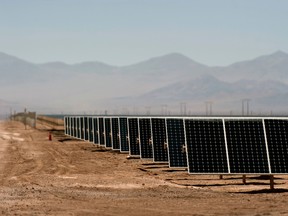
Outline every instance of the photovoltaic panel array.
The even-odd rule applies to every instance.
[[[226,151],[224,132],[224,128],[222,119],[216,119],[210,120],[202,119],[204,120],[196,119],[185,119],[186,143],[187,147],[188,161],[189,173],[228,173],[228,163]]]
[[[186,168],[187,167],[186,146],[185,142],[184,123],[183,118],[176,119],[174,118],[171,119],[167,118],[166,121],[166,131],[167,137],[169,165],[170,168],[178,168],[182,167]]]
[[[149,118],[139,118],[139,128],[140,150],[140,154],[141,158],[145,159],[149,159],[153,158],[152,146],[151,133],[151,119]]]
[[[123,152],[129,152],[129,148],[128,135],[128,123],[127,118],[123,117],[120,117],[119,120],[119,126],[120,130],[119,128],[120,138],[120,151]]]
[[[111,130],[111,119],[109,118],[104,118],[104,129],[105,133],[104,131],[105,137],[105,147],[108,148],[112,148]]]
[[[281,174],[282,173],[288,173],[288,120],[286,119],[265,119],[264,121],[265,125],[269,154],[271,170],[271,173],[277,174],[277,173]]]
[[[151,118],[152,128],[152,136],[153,156],[153,161],[156,162],[168,162],[168,150],[166,136],[166,127],[165,118]]]
[[[112,142],[112,149],[115,150],[119,150],[120,148],[119,130],[119,118],[111,118],[111,126]]]
[[[139,136],[138,125],[138,119],[136,118],[128,118],[128,128],[129,146],[129,154],[132,156],[140,156]]]
[[[133,156],[140,156],[143,158],[153,158],[153,162],[169,162],[169,167],[175,168],[180,167],[187,167],[190,174],[288,174],[288,118],[256,117],[192,117],[141,117],[89,116],[64,116],[64,131],[67,135],[94,143],[123,152],[128,152]],[[152,139],[152,147],[150,144]]]

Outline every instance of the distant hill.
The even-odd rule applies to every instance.
[[[230,81],[236,81],[242,79],[247,79],[260,81],[261,80],[274,80],[283,82],[288,83],[288,54],[281,51],[278,51],[269,55],[261,56],[252,60],[235,63],[227,67],[223,67],[215,68],[214,74],[221,80]]]
[[[4,53],[0,53],[0,99],[10,101],[45,112],[91,112],[98,112],[105,110],[116,110],[137,109],[134,107],[159,107],[164,104],[171,107],[178,107],[180,102],[184,102],[191,107],[191,112],[203,111],[203,105],[206,100],[214,101],[215,111],[228,110],[238,108],[242,98],[251,98],[251,106],[256,110],[272,109],[277,110],[287,110],[286,104],[288,92],[288,54],[281,51],[249,60],[232,64],[226,67],[209,67],[178,53],[173,53],[153,58],[131,65],[119,67],[100,62],[84,62],[76,64],[68,64],[61,62],[53,62],[41,64],[35,64]]]

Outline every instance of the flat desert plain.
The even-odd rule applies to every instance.
[[[44,125],[37,124],[37,129],[26,127],[22,123],[11,121],[1,121],[0,126],[0,215],[7,215],[134,215],[193,215],[197,216],[206,215],[288,215],[288,176],[275,176],[275,190],[270,191],[269,180],[256,176],[247,176],[247,185],[242,185],[242,176],[225,176],[221,181],[217,175],[189,175],[186,170],[169,169],[167,164],[154,164],[151,160],[127,159],[127,155],[115,151],[102,149],[88,142],[73,139],[64,135],[63,131],[52,131],[52,141],[48,140],[49,128]]]

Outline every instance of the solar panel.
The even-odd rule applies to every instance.
[[[89,138],[89,141],[92,142],[93,142],[94,137],[93,132],[93,121],[92,117],[88,117],[88,132],[89,136],[88,134]]]
[[[119,129],[120,135],[119,133],[120,137],[120,151],[123,152],[129,152],[129,148],[128,135],[128,125],[127,118],[123,117],[120,117],[119,120]]]
[[[129,154],[132,156],[140,156],[139,136],[138,127],[138,119],[136,118],[128,118],[128,128],[129,146]]]
[[[103,117],[101,117],[98,119],[98,123],[99,129],[98,127],[99,131],[99,144],[101,145],[105,145],[105,140],[104,125],[104,121]]]
[[[82,117],[80,117],[80,139],[84,139],[84,118]]]
[[[176,119],[172,118],[174,119],[166,119],[166,134],[167,138],[168,150],[169,166],[170,168],[187,167],[187,161],[185,140],[184,125],[183,119]]]
[[[65,135],[68,135],[68,117],[65,116],[64,119],[64,128],[65,130],[64,131]]]
[[[99,137],[98,122],[98,118],[95,118],[94,116],[93,121],[93,137],[94,135],[93,142],[95,144],[99,144]]]
[[[153,161],[156,162],[168,162],[168,151],[166,143],[167,143],[166,138],[166,129],[165,118],[151,118],[152,130],[152,137],[153,157]]]
[[[226,151],[226,146],[224,132],[223,119],[185,119],[186,144],[187,148],[188,168],[188,173],[213,173],[217,174],[222,173],[229,173],[228,167],[228,163]]]
[[[75,117],[70,117],[69,119],[69,123],[70,125],[68,131],[69,129],[69,135],[73,137],[76,137],[76,131],[77,129]]]
[[[89,140],[88,129],[88,117],[84,117],[84,140],[88,141]]]
[[[80,122],[80,118],[78,117],[76,117],[76,136],[79,140],[81,137],[81,131]]]
[[[264,119],[266,134],[269,153],[271,172],[271,173],[278,174],[288,173],[288,120],[286,119]]]
[[[72,135],[71,132],[71,117],[67,117],[67,128],[68,126],[67,131],[67,133],[70,137]]]
[[[263,124],[261,119],[237,119],[231,120],[225,119],[225,123],[227,144],[228,152],[229,156],[230,172],[237,174],[260,174],[269,173],[267,153],[264,132]]]
[[[109,118],[104,118],[104,126],[105,142],[105,147],[108,148],[112,148],[111,130],[111,119]]]
[[[151,119],[149,118],[139,118],[139,138],[140,150],[140,154],[141,158],[146,159],[154,158],[153,157],[152,145],[151,134]]]
[[[120,149],[119,136],[119,119],[117,118],[111,118],[111,126],[112,142],[112,149],[114,150],[118,150]]]
[[[67,128],[68,126],[67,130],[67,134],[71,136],[71,117],[67,117]]]

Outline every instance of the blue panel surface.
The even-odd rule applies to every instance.
[[[154,158],[153,157],[152,145],[151,128],[151,122],[150,118],[139,118],[139,129],[140,147],[140,152],[141,158],[146,159]]]
[[[186,143],[187,147],[188,167],[188,173],[213,173],[218,174],[229,173],[228,166],[228,162],[226,148],[225,140],[223,123],[222,119],[185,119]]]
[[[163,118],[151,118],[152,128],[152,135],[153,155],[154,159],[153,157],[154,162],[168,162],[168,149],[166,143],[167,143],[166,136],[166,126],[165,119]]]
[[[120,151],[123,152],[129,152],[129,148],[128,133],[128,121],[126,117],[120,117],[119,120],[119,124],[120,140]]]
[[[282,174],[287,174],[288,172],[288,120],[280,119],[265,119],[265,127],[266,131],[267,139],[269,154],[271,170],[271,173]]]
[[[230,172],[237,174],[239,173],[244,174],[256,174],[269,173],[269,169],[265,139],[263,126],[262,119],[252,119],[246,120],[241,119],[229,120],[225,119],[225,123],[227,142],[228,152],[229,156]]]
[[[172,118],[174,119],[166,119],[167,131],[167,142],[168,146],[169,162],[169,167],[174,168],[184,167],[185,169],[187,166],[187,158],[185,148],[186,150],[185,137],[184,123],[183,119],[176,119]]]
[[[140,156],[139,136],[138,129],[138,119],[136,118],[128,118],[128,124],[129,148],[129,154],[132,156]]]

